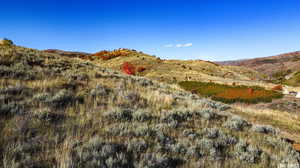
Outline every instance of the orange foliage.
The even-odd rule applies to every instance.
[[[126,49],[120,49],[118,50],[110,51],[106,51],[106,50],[95,53],[93,56],[95,56],[103,60],[107,60],[118,57],[123,56],[128,56],[130,52],[130,51]]]
[[[121,67],[122,71],[126,74],[131,75],[135,75],[135,66],[131,64],[128,62],[124,62]]]
[[[228,99],[236,99],[240,98],[245,99],[251,99],[259,97],[268,97],[269,95],[269,93],[263,90],[255,90],[251,88],[246,89],[242,88],[237,89],[237,88],[233,89],[228,89],[225,91],[217,94],[216,97],[218,97]]]
[[[296,151],[300,152],[300,144],[294,143],[293,146]]]
[[[277,91],[282,91],[283,89],[282,85],[277,85],[273,87],[272,90]]]

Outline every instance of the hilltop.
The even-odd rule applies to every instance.
[[[221,66],[215,63],[209,61],[199,60],[165,60],[158,57],[146,54],[145,53],[130,49],[119,49],[112,51],[101,51],[97,53],[91,54],[87,54],[84,56],[77,56],[82,59],[89,60],[98,65],[119,71],[121,70],[121,67],[124,62],[128,62],[138,69],[139,68],[143,68],[142,72],[136,73],[140,76],[143,76],[152,79],[170,83],[175,83],[181,81],[190,80],[211,81],[230,84],[234,82],[241,83],[246,82],[251,80],[257,82],[266,77],[262,74],[248,68],[233,66]],[[65,51],[64,53],[60,52],[55,53],[63,56],[71,52]]]
[[[267,57],[242,60],[220,62],[216,62],[221,65],[229,65],[240,66],[250,68],[264,74],[268,74],[269,80],[273,80],[275,82],[279,82],[277,83],[283,82],[283,83],[295,86],[300,86],[300,51],[296,51],[298,52],[293,52]]]
[[[170,71],[167,67],[182,67],[175,72],[185,73],[182,69],[196,68],[200,65],[204,65],[222,68],[212,63],[201,61],[197,62],[187,61],[179,65],[177,60],[162,60],[142,53],[138,56],[125,56],[126,60],[115,58],[114,62],[96,62],[89,57],[98,57],[88,55],[83,58],[77,58],[16,46],[6,46],[0,45],[0,100],[1,104],[0,113],[0,160],[0,167],[105,167],[110,168],[133,167],[227,167],[300,167],[300,155],[294,149],[290,142],[283,138],[280,130],[271,126],[259,124],[240,117],[243,112],[225,104],[207,99],[183,90],[175,84],[164,83],[150,78],[154,68],[159,69],[161,73]],[[119,63],[131,60],[132,64],[137,64],[140,59],[149,61],[143,64],[146,68],[144,77],[123,74],[117,71]],[[157,62],[160,66],[149,66]],[[188,67],[183,68],[182,64]],[[242,77],[237,75],[233,77]]]

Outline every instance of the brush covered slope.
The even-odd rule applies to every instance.
[[[175,85],[164,84],[141,77],[125,75],[119,73],[79,59],[75,59],[41,51],[15,46],[0,46],[0,135],[0,167],[27,168],[39,167],[78,168],[87,167],[122,168],[126,167],[153,168],[196,167],[254,167],[299,167],[300,156],[289,143],[278,136],[279,130],[269,126],[252,124],[238,116],[232,115],[230,106],[193,95],[180,89]]]
[[[295,86],[300,86],[300,79],[298,75],[297,77],[297,73],[299,73],[300,67],[300,51],[296,51],[298,52],[294,52],[283,54],[282,54],[275,56],[259,58],[243,60],[229,61],[222,62],[218,62],[218,64],[223,65],[230,65],[246,67],[268,75],[269,79],[274,81],[272,82],[281,82]]]
[[[227,66],[220,66],[212,62],[200,60],[163,60],[157,57],[146,54],[135,50],[125,49],[119,49],[112,51],[101,51],[97,53],[88,55],[84,58],[92,61],[96,64],[109,68],[116,70],[119,70],[123,63],[129,63],[136,67],[137,75],[157,80],[167,82],[174,82],[187,80],[218,81],[224,83],[227,79],[228,83],[232,83],[232,80],[255,80],[263,79],[264,75],[257,72],[253,70],[241,67]],[[57,53],[63,56],[64,54]]]

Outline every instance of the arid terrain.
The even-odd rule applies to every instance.
[[[284,107],[273,107],[273,103],[284,102],[289,98],[282,95],[280,90],[271,90],[276,84],[264,81],[262,73],[244,67],[226,66],[221,66],[211,62],[199,60],[188,61],[174,60],[164,60],[134,50],[122,49],[111,52],[106,51],[101,53],[92,54],[54,50],[42,51],[18,46],[9,43],[0,45],[0,135],[0,167],[9,168],[45,168],[51,167],[64,168],[94,167],[115,168],[127,168],[136,167],[140,168],[209,167],[232,168],[248,167],[252,168],[261,167],[271,168],[283,167],[296,168],[300,166],[300,156],[298,146],[300,131],[299,101],[295,99],[295,105]],[[186,90],[178,83],[183,81],[197,81],[215,83],[216,88],[222,87],[221,93],[225,93],[227,88],[247,90],[247,96],[256,93],[270,93],[271,96],[265,99],[270,102],[257,103],[260,99],[255,98],[255,104],[247,104],[236,100],[230,104],[214,101],[209,94],[201,95],[199,91]],[[254,97],[245,97],[251,101]]]
[[[228,61],[222,62],[217,62],[218,64],[223,65],[230,65],[246,67],[268,75],[268,80],[279,83],[282,83],[295,86],[300,86],[300,51],[296,51],[298,52],[294,52],[282,54],[275,56],[243,60]]]

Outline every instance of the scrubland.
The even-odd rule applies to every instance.
[[[243,110],[193,94],[183,90],[177,85],[171,85],[136,76],[125,75],[81,59],[62,57],[58,55],[16,46],[0,46],[0,106],[0,166],[5,168],[42,167],[72,168],[77,167],[102,167],[106,168],[131,167],[165,168],[182,167],[218,167],[222,168],[231,167],[286,167],[295,168],[300,166],[300,157],[289,142],[280,137],[281,130],[268,125],[262,125],[242,118]],[[296,119],[292,121],[297,123]]]

